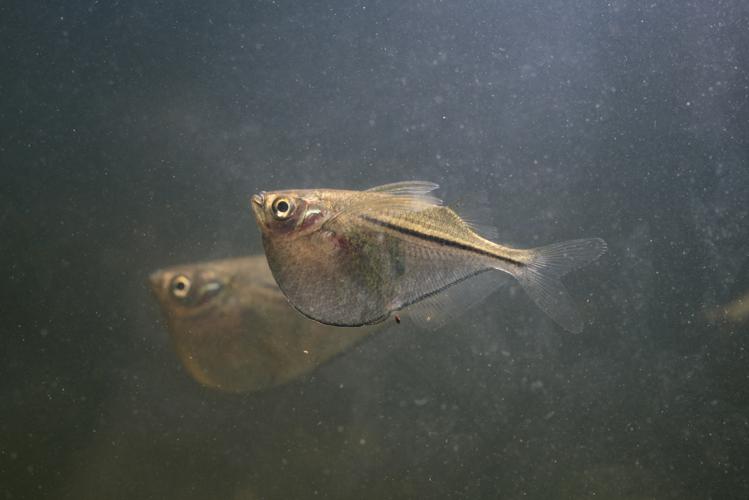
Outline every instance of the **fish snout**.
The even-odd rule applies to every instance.
[[[258,221],[262,221],[263,217],[265,202],[266,194],[263,190],[260,193],[256,194],[251,197],[251,207],[255,216]]]
[[[151,273],[148,278],[148,281],[152,290],[155,292],[159,290],[161,286],[163,273],[160,269]]]
[[[253,195],[251,199],[253,204],[258,206],[262,208],[264,206],[266,193],[262,190],[260,193]]]

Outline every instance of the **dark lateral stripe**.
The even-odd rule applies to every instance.
[[[374,224],[397,232],[406,235],[443,245],[498,259],[517,265],[522,265],[522,262],[481,249],[461,242],[422,232],[412,228],[404,227],[366,215],[360,215],[365,220]]]

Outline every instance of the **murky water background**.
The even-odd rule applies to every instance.
[[[749,5],[739,0],[704,2],[582,1],[370,2],[13,2],[0,6],[0,258],[1,268],[0,492],[4,498],[741,498],[749,497],[749,325],[706,322],[703,311],[749,292],[749,139]],[[394,327],[302,380],[259,395],[228,395],[201,388],[186,375],[170,347],[163,321],[145,282],[149,272],[165,265],[258,253],[262,248],[249,207],[249,195],[261,189],[316,186],[358,188],[405,179],[438,181],[447,203],[482,207],[504,242],[530,246],[578,237],[601,236],[610,244],[607,256],[565,280],[591,323],[581,335],[570,335],[551,323],[517,288],[504,289],[456,324],[435,333]]]

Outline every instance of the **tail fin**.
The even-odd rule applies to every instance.
[[[531,255],[527,265],[522,267],[515,276],[523,287],[526,292],[544,312],[548,314],[554,321],[567,330],[577,334],[583,330],[583,323],[565,288],[560,279],[564,275],[595,260],[605,252],[607,248],[606,243],[601,238],[591,238],[562,242],[530,250]]]

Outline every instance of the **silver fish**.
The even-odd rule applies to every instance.
[[[435,183],[415,181],[390,184],[363,191],[316,189],[264,192],[252,197],[252,207],[261,232],[266,255],[274,277],[291,304],[305,315],[322,323],[339,326],[357,326],[380,323],[401,309],[413,312],[414,318],[428,322],[455,308],[463,309],[487,295],[499,284],[495,271],[501,271],[514,277],[531,297],[550,317],[567,330],[579,333],[584,325],[560,280],[563,275],[596,259],[606,250],[606,243],[598,238],[575,240],[533,249],[519,249],[501,245],[480,236],[452,210],[430,193],[438,187]],[[454,300],[443,300],[449,288],[481,282],[481,286],[461,286]]]

